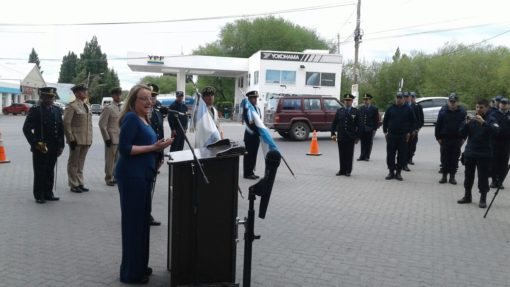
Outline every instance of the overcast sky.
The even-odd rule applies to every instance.
[[[65,1],[16,0],[3,2],[0,23],[0,62],[26,62],[32,48],[38,53],[46,82],[57,82],[62,57],[71,51],[79,55],[83,50],[85,43],[96,35],[103,52],[109,57],[109,65],[117,71],[123,89],[128,89],[146,74],[130,71],[125,59],[128,51],[167,56],[190,53],[201,45],[217,40],[221,27],[246,15],[274,15],[315,31],[325,40],[336,40],[340,34],[341,52],[345,61],[354,58],[354,45],[352,35],[356,22],[356,1],[315,0],[271,1],[266,0],[250,1],[217,0],[213,1],[174,1],[162,0],[128,1],[109,0]],[[366,61],[390,59],[398,46],[404,54],[416,50],[433,53],[447,42],[473,44],[488,39],[487,44],[510,46],[510,21],[508,14],[510,4],[502,0],[471,1],[451,0],[362,0],[361,11],[361,25],[364,35],[360,50],[360,59]],[[120,25],[53,25],[45,26],[42,24],[72,24],[116,22],[142,22],[169,21],[164,23]]]

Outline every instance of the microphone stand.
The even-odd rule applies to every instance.
[[[494,194],[494,195],[483,217],[484,218],[486,218],[487,215],[492,206],[495,199],[499,192],[502,187],[504,181],[509,172],[510,168],[510,165],[509,165],[503,178],[499,179],[498,187]]]
[[[250,188],[248,197],[249,201],[248,217],[244,221],[240,221],[237,223],[245,225],[245,231],[244,238],[245,242],[244,249],[244,254],[243,277],[243,287],[250,287],[251,283],[251,276],[252,254],[252,246],[254,240],[260,239],[260,235],[254,235],[255,212],[254,207],[254,202],[256,199],[255,189]]]

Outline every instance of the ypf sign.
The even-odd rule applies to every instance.
[[[164,56],[148,55],[148,59],[147,63],[150,64],[164,64]]]

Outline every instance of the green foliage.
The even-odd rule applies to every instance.
[[[242,19],[226,25],[222,28],[219,40],[200,47],[192,53],[198,55],[238,57],[247,58],[259,50],[289,51],[300,52],[306,49],[334,49],[327,42],[319,38],[316,32],[294,24],[281,18],[270,17],[258,18],[252,20]],[[216,102],[225,101],[234,102],[235,88],[235,79],[231,78],[205,77],[199,77],[198,86],[201,87],[208,85],[216,88]]]
[[[43,71],[41,70],[40,61],[38,55],[35,50],[36,49],[32,48],[31,53],[30,52],[28,63],[35,63],[39,69],[42,75]]]
[[[67,55],[63,57],[62,63],[60,69],[59,77],[58,82],[61,83],[72,83],[77,74],[78,57],[77,56],[74,52],[69,51]]]

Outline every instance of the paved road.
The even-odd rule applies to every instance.
[[[380,133],[376,137],[371,162],[355,162],[351,178],[334,176],[338,169],[338,153],[335,144],[330,141],[328,133],[319,133],[320,157],[306,157],[310,142],[289,142],[274,134],[276,140],[298,178],[293,179],[283,165],[279,169],[266,219],[256,221],[256,233],[263,237],[254,243],[252,286],[510,286],[510,198],[506,190],[502,192],[487,219],[482,219],[483,211],[477,207],[478,196],[473,204],[461,206],[455,203],[463,194],[462,185],[438,184],[438,147],[433,138],[433,127],[425,127],[422,131],[412,172],[403,174],[404,182],[383,180],[386,174],[384,140]],[[33,201],[31,155],[21,131],[24,116],[0,116],[0,126],[10,163],[0,166],[0,286],[122,286],[118,280],[121,245],[118,189],[104,185],[103,147],[95,116],[94,142],[86,162],[85,179],[92,192],[82,194],[68,192],[66,175],[67,147],[58,164],[58,187],[56,195],[61,197],[61,201],[38,205]],[[154,270],[149,286],[168,286],[170,277],[166,269],[166,214],[168,171],[164,169],[158,180],[153,215],[164,222],[162,227],[152,227],[150,263]],[[224,123],[225,136],[237,140],[242,140],[243,127],[236,123]],[[243,241],[237,251],[237,280],[242,283]],[[247,208],[247,200],[239,200],[239,215],[244,218]],[[245,192],[252,181],[240,179],[240,186]],[[257,174],[262,174],[263,162],[259,155]],[[463,181],[462,168],[458,180]]]

